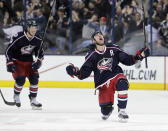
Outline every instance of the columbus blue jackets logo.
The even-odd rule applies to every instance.
[[[111,58],[104,58],[98,62],[97,67],[100,71],[100,73],[105,70],[109,70],[112,71],[112,67],[113,59]]]
[[[31,54],[33,50],[35,47],[36,46],[29,45],[27,46],[25,46],[21,48],[21,53],[24,54]]]

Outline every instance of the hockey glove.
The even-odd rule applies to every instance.
[[[43,62],[39,59],[37,59],[37,61],[32,64],[32,69],[35,70],[39,69],[42,63]]]
[[[74,66],[75,65],[71,64],[66,67],[67,74],[74,78],[74,76],[75,76],[79,77],[80,73],[79,68]]]
[[[7,71],[13,73],[15,72],[15,68],[16,68],[13,62],[14,61],[8,61],[6,64],[7,67]]]
[[[144,57],[145,58],[148,57],[150,54],[150,49],[148,47],[144,47],[146,48],[142,48],[141,50],[138,50],[136,56],[135,55],[135,60],[139,60],[142,61]]]

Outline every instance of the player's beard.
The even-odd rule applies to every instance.
[[[99,43],[95,40],[95,44],[99,46],[104,46],[105,44],[105,42],[101,44]]]

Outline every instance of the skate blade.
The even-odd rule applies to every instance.
[[[119,122],[123,123],[127,123],[128,121],[127,117],[126,119],[122,118],[119,118]]]
[[[32,106],[32,110],[42,110],[42,107],[40,107]]]
[[[106,120],[110,117],[109,116],[107,117],[102,117],[102,120]]]

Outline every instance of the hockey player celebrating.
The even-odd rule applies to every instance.
[[[94,81],[96,90],[99,90],[99,103],[101,110],[102,115],[102,119],[105,120],[109,117],[113,110],[114,98],[114,94],[116,90],[118,93],[118,117],[122,120],[126,121],[129,117],[126,112],[127,101],[128,97],[128,92],[129,84],[127,79],[123,72],[122,68],[118,65],[120,61],[122,64],[130,66],[136,63],[137,60],[143,60],[143,58],[147,57],[150,55],[150,51],[148,47],[140,49],[138,52],[135,56],[131,55],[129,55],[122,50],[116,45],[106,46],[105,43],[104,38],[101,32],[100,31],[96,31],[92,36],[93,42],[95,44],[95,48],[90,50],[86,55],[84,64],[81,66],[80,70],[72,64],[68,65],[66,68],[67,73],[71,76],[75,76],[79,78],[81,80],[86,78],[89,77],[92,71],[94,72]]]
[[[30,83],[30,87],[29,90],[30,92],[29,97],[31,105],[33,109],[41,109],[42,105],[42,104],[37,101],[36,99],[38,88],[39,75],[38,70],[41,66],[44,54],[43,46],[42,48],[41,46],[42,38],[41,40],[37,34],[36,36],[37,29],[37,25],[35,21],[31,20],[27,22],[27,26],[25,31],[21,32],[14,36],[13,37],[8,46],[5,53],[7,62],[6,64],[8,73],[9,72],[11,72],[15,81],[14,88],[14,100],[16,104],[17,107],[20,107],[21,105],[20,97],[19,96],[25,82],[26,78],[27,77]],[[36,57],[38,57],[36,61],[33,60],[33,55],[34,53]]]

